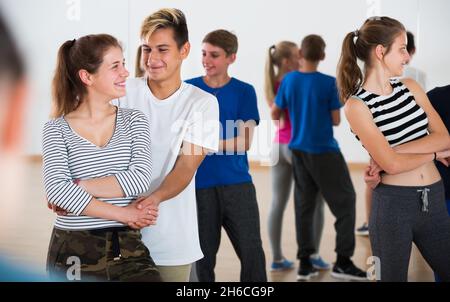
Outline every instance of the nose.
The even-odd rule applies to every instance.
[[[126,69],[127,68],[123,66],[121,73],[121,76],[126,78],[127,77],[129,76],[129,71]]]

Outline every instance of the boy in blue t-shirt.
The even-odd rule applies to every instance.
[[[216,255],[220,245],[221,227],[224,227],[241,262],[240,281],[267,281],[265,266],[265,260],[260,233],[260,221],[255,189],[250,175],[246,151],[250,149],[254,128],[259,122],[259,115],[255,90],[251,85],[228,76],[228,67],[235,61],[238,45],[237,36],[225,30],[217,30],[210,33],[203,39],[202,60],[206,75],[186,81],[214,95],[218,98],[221,127],[219,153],[209,154],[198,168],[196,176],[196,191],[198,214],[200,245],[205,257],[197,262],[195,266],[197,277],[200,282],[215,282],[214,268],[216,263]]]
[[[356,267],[350,259],[353,254],[355,246],[354,230],[355,220],[355,193],[345,161],[341,153],[337,142],[333,136],[333,126],[340,124],[340,115],[339,110],[341,106],[339,101],[335,78],[321,73],[317,71],[318,65],[325,57],[325,43],[321,37],[316,35],[309,35],[303,39],[300,52],[301,62],[299,71],[291,72],[284,77],[275,100],[275,104],[272,108],[272,116],[274,120],[279,119],[282,109],[288,109],[292,125],[292,137],[289,146],[293,154],[293,165],[295,184],[294,197],[297,233],[297,240],[299,249],[297,257],[301,260],[296,280],[308,280],[319,273],[311,264],[310,255],[315,253],[313,231],[313,218],[316,205],[316,196],[320,190],[323,195],[331,211],[336,218],[336,247],[337,259],[331,275],[337,278],[352,280],[366,280],[366,273]]]

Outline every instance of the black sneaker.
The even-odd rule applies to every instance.
[[[354,265],[353,262],[349,261],[350,262],[345,265],[339,265],[335,264],[331,273],[331,276],[338,279],[350,281],[367,281],[367,273],[363,271]]]
[[[312,277],[318,276],[318,274],[319,274],[317,269],[315,269],[309,260],[301,260],[300,262],[300,266],[298,270],[297,279],[297,281],[308,281]]]

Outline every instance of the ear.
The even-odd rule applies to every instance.
[[[384,46],[380,44],[376,46],[375,51],[375,55],[379,60],[383,60],[385,53],[386,50]]]
[[[86,86],[91,86],[92,84],[92,78],[91,74],[87,71],[83,69],[82,69],[78,71],[78,75],[83,84],[88,85]]]
[[[229,64],[233,64],[235,61],[237,57],[236,53],[235,53],[233,54],[232,54],[228,56],[229,62]]]
[[[180,52],[183,60],[187,58],[190,52],[190,42],[187,42],[181,47]]]
[[[326,57],[326,55],[324,51],[321,56],[320,61],[323,61]]]

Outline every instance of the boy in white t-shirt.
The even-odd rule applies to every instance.
[[[117,103],[121,107],[139,109],[149,117],[151,130],[153,180],[147,197],[138,200],[140,206],[145,207],[151,204],[159,205],[159,216],[156,225],[148,227],[144,225],[135,225],[136,229],[142,227],[142,239],[149,249],[164,281],[188,281],[191,264],[203,257],[199,242],[194,177],[198,167],[209,151],[218,151],[219,139],[219,112],[217,98],[192,85],[182,82],[180,73],[182,62],[189,54],[188,31],[184,14],[176,9],[161,9],[145,19],[141,28],[141,66],[145,67],[146,77],[127,80],[127,97],[119,99]]]

